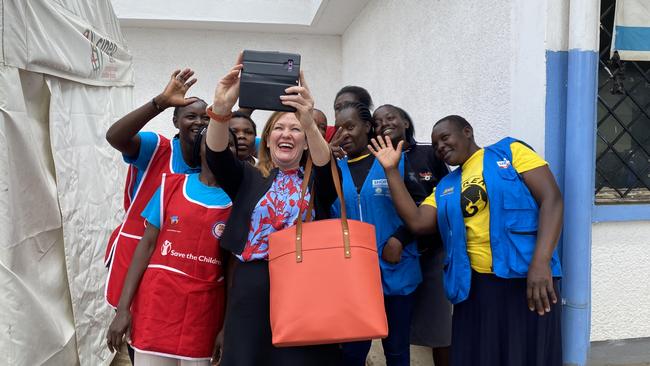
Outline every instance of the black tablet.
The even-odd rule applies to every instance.
[[[286,94],[285,89],[289,87],[298,85],[301,59],[300,55],[280,52],[243,50],[243,67],[240,80],[240,86],[239,107],[266,110],[295,112],[295,108],[283,105],[279,97]]]

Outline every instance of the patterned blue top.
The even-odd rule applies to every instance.
[[[287,228],[296,224],[300,209],[307,209],[310,193],[306,193],[305,198],[300,202],[302,178],[302,167],[300,171],[296,170],[287,171],[278,173],[271,187],[255,206],[252,214],[247,241],[242,254],[236,257],[241,261],[268,260],[268,236],[274,232]],[[303,213],[303,219],[307,216]]]

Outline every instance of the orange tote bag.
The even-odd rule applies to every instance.
[[[279,347],[324,344],[383,338],[389,334],[385,312],[380,270],[374,229],[373,225],[354,220],[347,220],[338,171],[333,157],[331,163],[335,187],[341,203],[341,218],[302,223],[301,214],[296,225],[269,235],[270,307],[270,316],[273,344]],[[308,161],[301,192],[304,197],[311,172],[311,161]],[[314,193],[312,194],[306,220],[310,220]]]

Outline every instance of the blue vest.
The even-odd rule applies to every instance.
[[[416,241],[409,243],[402,243],[404,247],[402,253],[400,262],[396,264],[387,263],[380,258],[386,242],[393,233],[403,224],[394,207],[384,170],[379,163],[375,160],[358,194],[348,166],[348,160],[345,158],[337,161],[342,173],[342,186],[348,218],[372,224],[375,226],[376,240],[378,248],[380,267],[382,275],[382,282],[384,294],[389,295],[407,295],[413,292],[422,279],[418,256]],[[337,199],[332,207],[333,217],[340,217],[340,201]],[[404,167],[404,157],[403,153],[399,165],[399,170],[403,175]]]
[[[509,137],[485,148],[483,163],[483,176],[489,201],[490,219],[490,244],[492,252],[492,270],[496,276],[504,278],[522,278],[526,277],[536,244],[538,221],[538,205],[521,177],[512,166],[512,153],[510,144],[519,141]],[[438,226],[447,253],[444,277],[446,295],[454,305],[468,298],[471,282],[471,268],[466,246],[466,229],[461,208],[461,181],[462,169],[458,168],[443,178],[436,188],[437,218]],[[561,276],[561,269],[557,249],[553,253],[550,264],[553,277]]]

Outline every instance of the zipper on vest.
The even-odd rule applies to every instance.
[[[452,225],[451,227],[450,221],[448,215],[448,210],[446,206],[445,209],[445,220],[446,218],[449,234],[450,237],[453,236]]]
[[[360,221],[364,222],[362,209],[361,208],[360,198],[360,194],[357,194],[357,200],[358,206],[360,217]]]

